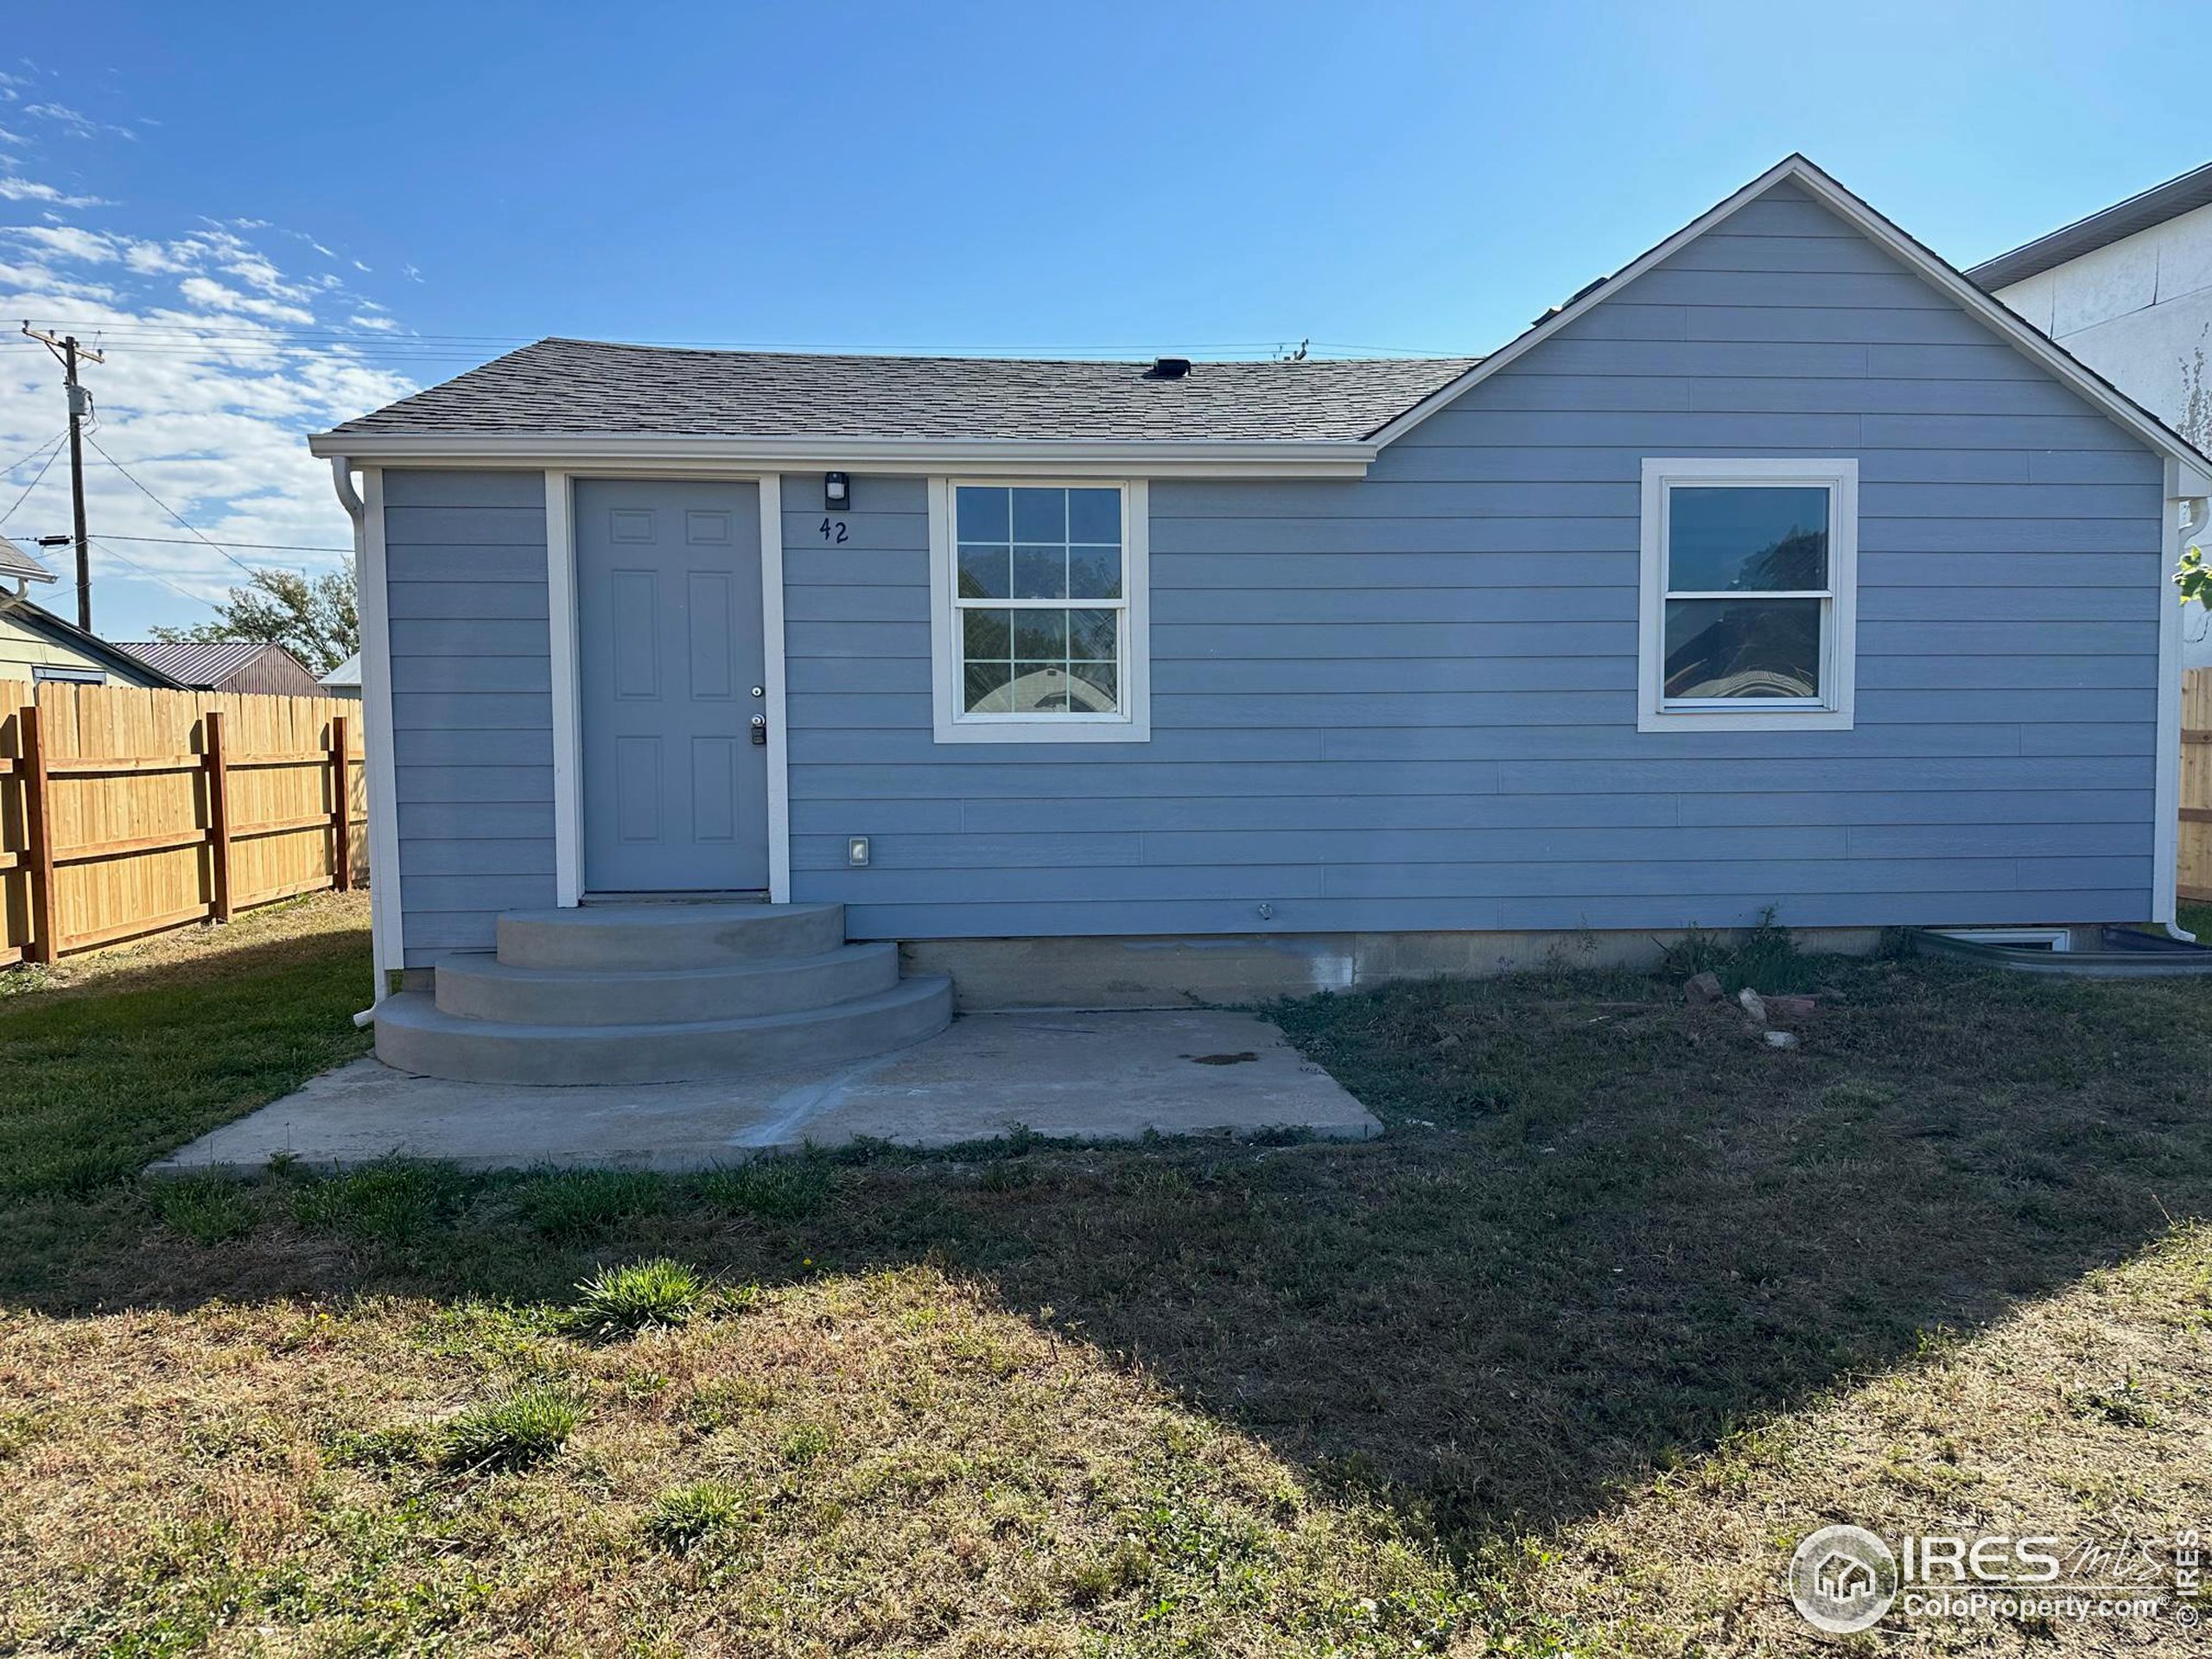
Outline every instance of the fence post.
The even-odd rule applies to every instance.
[[[351,889],[349,760],[347,753],[348,723],[345,715],[332,716],[330,746],[333,791],[332,819],[334,832],[333,888],[342,893]]]
[[[227,794],[227,767],[224,750],[224,717],[219,710],[207,710],[203,715],[203,767],[206,773],[209,813],[208,837],[212,855],[213,920],[227,923],[232,918],[231,830]]]
[[[41,710],[35,703],[19,711],[19,749],[24,794],[30,930],[24,953],[29,961],[49,963],[59,958],[60,943],[54,888],[55,870],[49,796],[50,783]]]

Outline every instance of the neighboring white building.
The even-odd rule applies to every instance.
[[[1975,267],[1966,275],[2203,450],[2212,447],[2212,164],[2208,164]],[[2184,662],[2190,667],[2212,665],[2212,616],[2191,606],[2184,621]]]

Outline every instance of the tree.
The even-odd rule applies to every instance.
[[[191,627],[156,627],[154,637],[165,641],[253,640],[281,645],[320,676],[359,651],[356,584],[350,566],[311,579],[299,573],[275,568],[255,568],[250,587],[232,588],[217,607],[219,620]]]
[[[2184,400],[2178,427],[2181,435],[2201,451],[2212,450],[2212,388],[2207,385],[2207,359],[2205,346],[2201,342],[2182,364]],[[2202,547],[2192,545],[2184,551],[2173,578],[2183,605],[2195,601],[2212,610],[2212,563],[2208,563]]]

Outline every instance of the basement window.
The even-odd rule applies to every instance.
[[[1848,729],[1853,721],[1857,461],[1696,458],[1644,461],[1643,473],[1639,730]]]
[[[1148,738],[1145,522],[1147,492],[1143,482],[932,480],[931,500],[935,735],[939,742],[1128,741]]]

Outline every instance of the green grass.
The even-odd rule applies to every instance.
[[[1801,1650],[1774,1590],[1777,1551],[1820,1519],[1940,1529],[1961,1507],[2056,1528],[2173,1529],[2201,1509],[2199,1425],[2212,1410],[2212,985],[2049,981],[1932,960],[1802,958],[1771,933],[1738,949],[1705,940],[1661,975],[1566,970],[1315,998],[1273,1010],[1294,1043],[1370,1104],[1389,1132],[1373,1143],[1059,1147],[1033,1137],[925,1155],[877,1145],[681,1176],[536,1172],[485,1176],[405,1162],[243,1184],[78,1182],[56,1165],[0,1217],[0,1373],[24,1402],[0,1412],[0,1471],[24,1524],[0,1539],[0,1644],[189,1651],[247,1643],[396,1650],[492,1646],[516,1630],[570,1650],[1407,1654],[1486,1637],[1516,1653]],[[1701,964],[1735,982],[1816,995],[1796,1051],[1768,1050],[1733,1005],[1686,1002],[1678,979]],[[59,1126],[85,1156],[115,1159],[167,1110],[168,1058],[135,1046],[137,1118]],[[65,1012],[96,996],[68,988],[0,1002],[0,1020]],[[747,1287],[739,1317],[701,1318],[714,1284]],[[2040,1651],[2094,1653],[2099,1631],[2058,1630]]]
[[[707,1289],[694,1268],[663,1257],[603,1269],[578,1286],[579,1298],[569,1316],[575,1327],[607,1335],[630,1334],[652,1327],[681,1325],[698,1308]]]
[[[807,1217],[817,1211],[835,1187],[836,1167],[829,1160],[817,1156],[763,1156],[742,1165],[709,1173],[699,1183],[700,1194],[709,1205],[772,1220],[788,1221]]]
[[[575,1399],[551,1387],[534,1386],[518,1389],[502,1398],[466,1409],[444,1424],[441,1436],[442,1459],[448,1466],[469,1470],[512,1470],[530,1467],[557,1454],[575,1429],[582,1414]]]
[[[665,1205],[665,1184],[661,1175],[650,1172],[604,1169],[585,1169],[545,1173],[531,1178],[516,1190],[517,1208],[525,1221],[538,1232],[560,1240],[579,1241],[599,1237],[618,1224],[658,1214]]]
[[[372,995],[365,928],[353,925],[300,938],[270,938],[270,924],[235,923],[240,942],[213,972],[175,969],[125,973],[76,988],[29,989],[0,998],[0,1198],[57,1192],[80,1196],[135,1176],[144,1165],[201,1133],[291,1090],[316,1073],[367,1052],[370,1038],[349,1021]]]
[[[736,1529],[747,1516],[747,1495],[724,1480],[705,1479],[673,1487],[657,1498],[645,1522],[645,1533],[660,1547],[677,1554],[688,1553],[710,1540]]]

